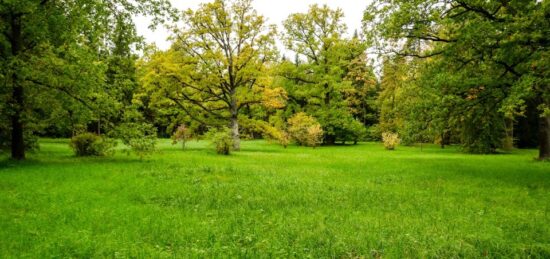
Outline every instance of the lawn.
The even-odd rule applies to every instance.
[[[400,147],[395,151],[386,151],[379,143],[364,143],[354,146],[323,147],[315,149],[292,146],[286,149],[263,141],[242,142],[243,150],[228,156],[217,156],[205,142],[190,142],[186,151],[170,144],[169,140],[161,140],[158,153],[145,160],[119,152],[111,158],[75,158],[65,140],[42,139],[41,150],[24,162],[9,161],[5,155],[0,158],[0,258],[25,257],[39,258],[60,257],[283,257],[334,257],[379,257],[388,258],[411,257],[550,257],[550,163],[534,161],[536,150],[517,150],[507,154],[491,155],[470,155],[461,153],[455,148],[441,149],[437,147]]]

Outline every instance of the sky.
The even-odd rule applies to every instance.
[[[258,13],[267,18],[267,24],[276,24],[281,32],[282,30],[282,23],[291,13],[305,13],[311,4],[317,4],[321,5],[325,4],[332,8],[341,8],[345,15],[343,20],[346,24],[350,35],[357,29],[360,32],[363,13],[370,0],[254,0],[253,4]],[[148,29],[149,23],[149,19],[145,17],[135,17],[138,33],[144,37],[147,43],[155,43],[161,49],[166,49],[170,47],[170,42],[167,40],[169,33],[166,29],[159,26],[154,32]],[[171,0],[173,6],[181,10],[185,10],[189,8],[196,9],[200,3],[211,2],[207,0]]]

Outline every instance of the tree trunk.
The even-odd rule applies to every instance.
[[[13,90],[13,98],[17,106],[11,118],[11,122],[12,126],[11,131],[11,158],[17,160],[21,160],[25,159],[25,148],[23,130],[23,124],[21,121],[21,108],[20,108],[23,104],[23,88],[20,86],[15,86]],[[16,81],[14,78],[14,84]]]
[[[233,141],[233,149],[237,151],[240,150],[240,142],[239,127],[237,114],[235,114],[231,116],[231,130]]]
[[[327,145],[334,145],[336,141],[336,136],[332,135],[326,135],[324,139],[324,143]]]
[[[540,117],[539,122],[539,159],[542,160],[546,159],[550,159],[550,115],[547,115],[543,117]]]
[[[24,105],[24,93],[23,88],[20,84],[16,70],[11,77],[13,90],[12,91],[12,99],[14,106],[13,114],[11,117],[11,157],[17,160],[21,160],[25,159],[25,147],[23,130],[24,132],[24,126],[21,120],[21,115]],[[13,57],[17,57],[19,55],[22,48],[22,37],[20,16],[11,16],[11,48]]]
[[[513,118],[506,118],[505,121],[505,131],[506,135],[503,141],[503,142],[502,146],[503,150],[509,151],[513,149],[514,147],[514,122]]]

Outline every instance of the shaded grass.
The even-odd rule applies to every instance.
[[[120,153],[111,158],[74,158],[65,140],[42,140],[42,149],[24,162],[0,160],[0,257],[218,257],[222,256],[255,257],[396,257],[550,257],[550,163],[535,162],[536,150],[521,150],[499,155],[469,155],[460,153],[454,148],[442,150],[434,146],[424,148],[402,147],[393,152],[385,151],[380,144],[369,143],[353,146],[324,147],[313,149],[292,146],[287,149],[261,141],[243,142],[243,150],[230,156],[219,156],[204,142],[190,142],[188,150],[182,151],[167,140],[161,140],[159,153],[144,161]]]

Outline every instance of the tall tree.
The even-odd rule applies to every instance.
[[[539,112],[539,159],[546,159],[550,157],[550,107],[549,74],[550,18],[550,2],[533,0],[524,1],[476,0],[424,0],[404,1],[377,0],[368,7],[364,16],[365,31],[385,50],[396,54],[423,58],[439,56],[440,70],[446,78],[439,77],[435,83],[445,87],[457,97],[461,96],[464,102],[464,118],[471,123],[465,126],[465,130],[479,133],[481,124],[488,129],[499,127],[499,123],[493,123],[511,115],[523,112],[525,101],[531,99],[537,101]],[[417,41],[418,48],[400,51],[406,39]],[[487,135],[489,142],[493,142],[493,137]],[[476,108],[468,110],[468,106]],[[477,138],[473,135],[468,137]]]
[[[33,135],[29,120],[34,106],[38,103],[50,101],[43,97],[55,92],[64,93],[63,98],[71,98],[91,108],[93,93],[100,92],[104,81],[105,68],[99,57],[99,52],[112,42],[112,27],[117,17],[132,14],[166,14],[170,9],[169,1],[163,0],[147,1],[143,0],[131,1],[127,0],[105,1],[79,0],[74,1],[32,0],[11,1],[0,1],[0,52],[4,82],[2,86],[5,100],[9,105],[1,113],[9,114],[11,153],[12,158],[20,160],[25,158],[25,135]]]
[[[213,124],[226,123],[230,126],[234,143],[234,149],[240,149],[239,116],[242,108],[248,105],[261,103],[264,90],[269,84],[267,72],[268,66],[276,57],[276,51],[274,47],[275,27],[266,25],[265,18],[257,13],[253,8],[250,0],[239,0],[233,1],[217,0],[210,3],[203,4],[195,11],[190,9],[184,12],[183,27],[175,29],[173,46],[171,50],[155,56],[156,60],[152,62],[144,78],[147,88],[156,95],[161,97],[170,104],[177,106],[192,118],[205,124]]]
[[[353,60],[358,61],[360,56],[364,54],[365,45],[355,39],[350,39],[345,37],[346,26],[343,22],[343,12],[339,9],[333,10],[326,6],[311,5],[307,13],[298,13],[290,15],[284,22],[285,32],[283,36],[283,40],[287,48],[298,55],[296,62],[292,64],[288,62],[282,66],[281,75],[288,80],[287,87],[290,99],[300,104],[300,108],[313,115],[319,120],[325,133],[324,142],[328,144],[333,144],[339,138],[344,141],[350,136],[361,131],[361,125],[352,115],[346,101],[346,93],[353,92],[352,80],[347,80],[347,73],[354,67],[350,65]]]

